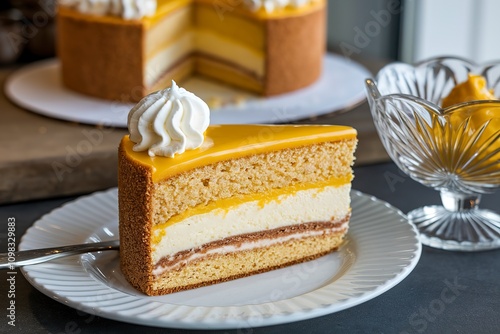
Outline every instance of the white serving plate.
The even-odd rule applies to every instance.
[[[385,202],[356,191],[352,191],[352,216],[346,242],[338,251],[312,261],[265,273],[210,286],[163,296],[149,297],[132,288],[125,280],[119,268],[119,253],[111,251],[68,257],[37,265],[23,267],[22,272],[33,286],[51,298],[76,309],[107,318],[130,323],[161,327],[200,329],[219,329],[255,327],[280,324],[312,318],[336,312],[352,307],[376,297],[395,286],[411,272],[420,258],[421,247],[416,230],[401,212]],[[21,250],[97,241],[118,238],[117,188],[83,197],[66,204],[41,218],[24,235],[19,246]]]

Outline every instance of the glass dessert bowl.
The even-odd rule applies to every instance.
[[[401,63],[390,64],[377,73],[376,81],[368,78],[365,82],[370,109],[380,138],[388,154],[401,170],[413,179],[440,192],[443,206],[435,205],[418,208],[408,213],[408,218],[419,230],[422,243],[432,247],[450,250],[473,251],[500,248],[500,215],[493,211],[479,208],[480,195],[495,192],[500,187],[500,101],[495,97],[500,95],[500,64],[477,65],[464,59],[449,57],[442,57],[428,60],[413,66]]]

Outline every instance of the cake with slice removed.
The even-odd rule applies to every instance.
[[[129,136],[123,137],[119,149],[119,198],[120,250],[121,268],[128,281],[139,290],[149,295],[160,295],[212,284],[263,272],[317,258],[335,250],[341,245],[347,232],[350,215],[350,192],[356,136],[356,130],[347,126],[299,125],[208,125],[209,109],[202,100],[174,84],[171,88],[147,96],[129,114]]]
[[[65,0],[59,2],[57,17],[58,34],[57,52],[61,65],[62,82],[65,87],[80,93],[105,99],[136,102],[149,93],[167,87],[171,80],[182,81],[194,75],[200,75],[246,91],[268,96],[290,92],[311,85],[320,77],[326,44],[326,0],[281,1],[265,0],[146,0],[136,1],[114,0]]]

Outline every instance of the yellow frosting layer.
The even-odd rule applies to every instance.
[[[187,218],[193,216],[206,213],[217,210],[217,214],[222,216],[228,213],[232,208],[245,203],[256,201],[261,209],[267,204],[275,201],[279,203],[283,198],[282,196],[290,196],[295,195],[298,191],[316,189],[316,195],[323,191],[327,186],[334,186],[336,187],[344,185],[352,181],[352,174],[341,178],[337,178],[321,182],[306,184],[298,184],[287,187],[274,189],[264,193],[257,193],[222,199],[212,202],[207,205],[202,204],[187,210],[182,213],[172,217],[168,221],[158,224],[153,227],[152,240],[153,245],[158,244],[165,235],[165,230],[167,227],[182,221]]]
[[[248,9],[243,1],[225,0],[158,0],[157,12],[155,16],[146,19],[153,23],[167,13],[180,7],[194,3],[199,3],[208,5],[217,13],[221,20],[224,20],[224,15],[238,14],[262,20],[273,19],[303,15],[326,5],[326,0],[322,0],[310,1],[309,3],[299,7],[289,6],[276,9],[271,12],[267,12],[262,8],[259,10],[254,12]]]
[[[173,158],[161,157],[150,157],[146,151],[138,152],[133,151],[134,143],[130,141],[129,136],[123,138],[123,145],[128,155],[137,162],[152,168],[153,183],[191,169],[225,160],[238,158],[250,155],[325,142],[352,139],[356,137],[356,130],[351,127],[334,125],[213,125],[206,130],[204,143],[200,148],[186,152]]]

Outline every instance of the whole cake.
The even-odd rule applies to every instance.
[[[129,114],[129,135],[122,139],[119,149],[119,216],[121,269],[129,282],[139,290],[149,295],[160,295],[225,281],[267,271],[316,258],[336,250],[342,243],[348,229],[353,156],[356,144],[356,131],[348,126],[296,125],[227,125],[209,126],[209,111],[207,105],[193,94],[173,84],[172,87],[145,97]]]
[[[138,101],[148,93],[165,88],[173,80],[180,81],[196,73],[243,89],[267,96],[289,92],[309,85],[319,78],[326,44],[326,0],[145,0],[141,1],[119,0],[63,0],[58,8],[57,20],[58,30],[58,56],[61,62],[63,84],[70,89],[85,94],[106,99]]]

